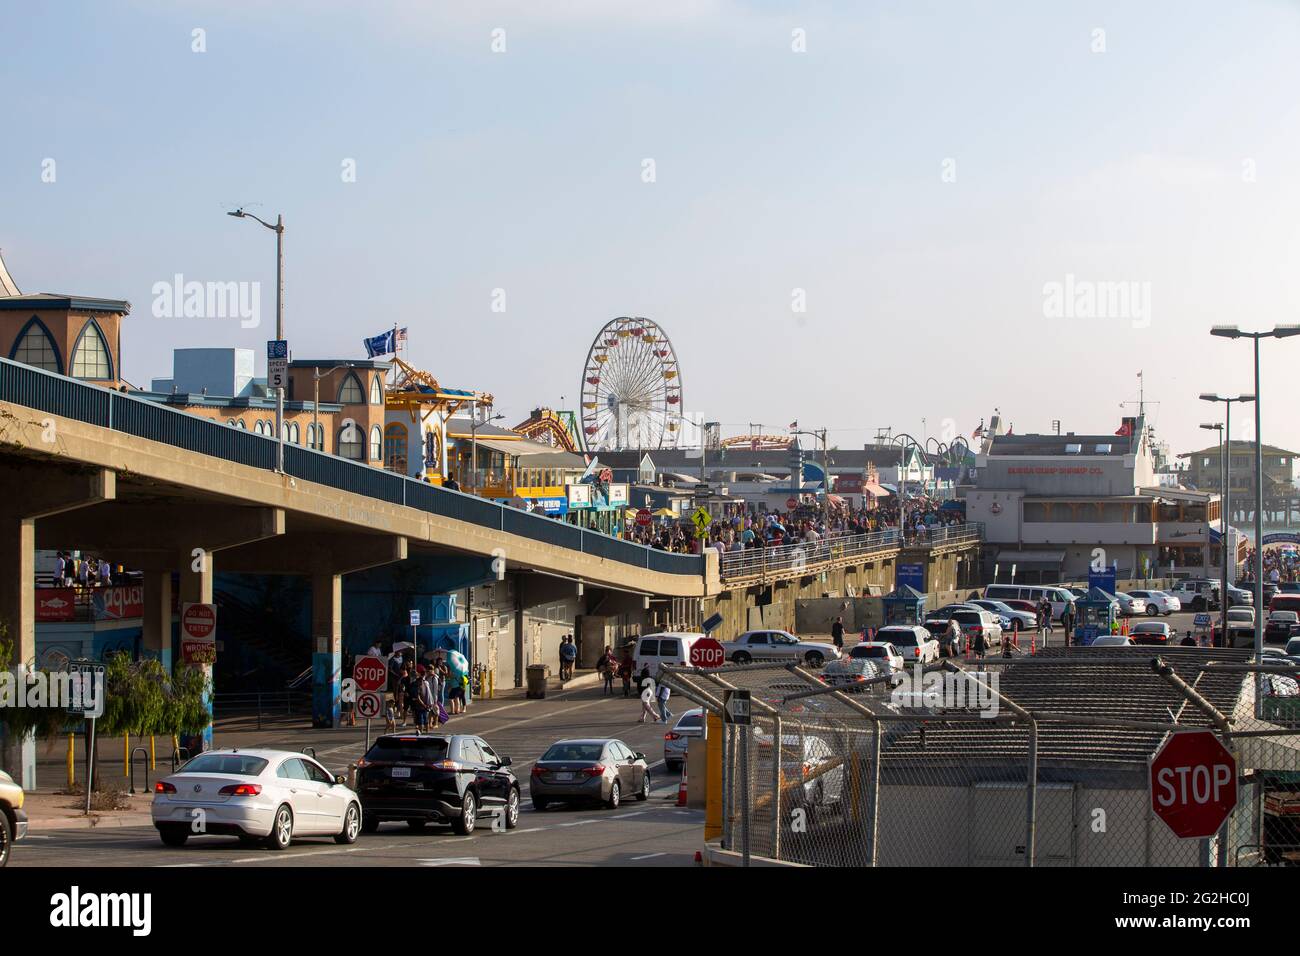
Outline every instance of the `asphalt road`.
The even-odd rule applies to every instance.
[[[676,808],[678,777],[665,775],[662,758],[663,724],[638,724],[639,698],[603,697],[598,687],[557,694],[540,701],[518,699],[477,702],[467,714],[452,718],[446,729],[483,736],[502,756],[510,756],[524,796],[519,827],[513,831],[495,832],[485,820],[473,836],[457,837],[447,827],[431,827],[418,834],[399,823],[384,824],[375,835],[362,835],[354,846],[340,846],[327,838],[306,838],[283,853],[245,847],[231,837],[194,837],[181,849],[164,848],[152,827],[38,832],[15,848],[10,866],[445,866],[449,865],[672,866],[690,865],[703,840],[703,811]],[[653,788],[649,801],[628,800],[615,812],[597,807],[556,807],[534,812],[527,795],[530,767],[554,740],[580,736],[611,736],[648,755]],[[296,751],[310,745],[326,768],[342,772],[365,751],[364,727],[323,730],[286,726],[259,731],[218,730],[217,746],[272,747]],[[669,704],[676,713],[688,708],[690,703],[679,699]],[[380,721],[371,725],[374,736],[384,729]]]

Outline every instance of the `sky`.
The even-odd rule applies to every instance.
[[[1214,323],[1256,329],[1300,320],[1300,2],[1232,2],[746,2],[742,0],[479,0],[461,3],[318,0],[72,0],[46,5],[0,0],[7,43],[0,70],[6,105],[0,154],[0,251],[23,292],[48,291],[127,299],[122,372],[136,386],[170,374],[173,347],[245,346],[263,356],[274,329],[274,235],[223,213],[242,205],[265,219],[285,216],[285,330],[296,358],[364,358],[361,340],[399,324],[410,329],[409,359],[448,386],[491,392],[510,425],[538,406],[574,408],[591,340],[616,315],[649,316],[668,332],[680,363],[684,409],[733,432],[828,427],[832,446],[859,447],[881,428],[943,438],[969,433],[997,407],[1017,431],[1113,432],[1144,379],[1148,417],[1176,453],[1210,444],[1198,423],[1222,420],[1198,395],[1252,392],[1251,345],[1209,337]],[[185,281],[260,283],[260,325],[235,317],[167,315],[155,284]],[[1262,344],[1264,440],[1300,450],[1300,425],[1288,400],[1300,339]],[[1253,421],[1238,413],[1233,437],[1253,438]]]

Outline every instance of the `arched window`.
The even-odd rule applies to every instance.
[[[289,441],[295,444],[300,444],[300,429],[298,423],[291,423],[290,428]]]
[[[37,317],[33,316],[24,327],[14,345],[9,357],[15,361],[56,373],[62,373],[62,366],[58,352],[53,339],[45,326]]]
[[[349,373],[341,387],[338,400],[339,404],[361,404],[365,402],[364,393],[360,383],[355,374]]]
[[[261,435],[265,434],[263,422],[260,419],[255,422],[255,429],[256,434]]]
[[[245,422],[241,419],[232,420],[232,424],[236,427],[242,430],[246,430]]]
[[[77,378],[96,380],[112,379],[112,371],[109,350],[97,323],[92,319],[86,323],[72,353],[72,375]]]
[[[310,423],[306,427],[306,435],[307,447],[311,448],[315,448],[315,428],[314,424]]]
[[[383,452],[383,436],[380,427],[376,425],[372,427],[370,437],[370,443],[369,456],[371,460],[378,460],[382,458]]]
[[[292,432],[290,423],[286,421],[281,421],[281,437],[283,441],[287,443],[292,441]]]
[[[408,433],[405,425],[398,423],[390,423],[385,427],[384,446],[384,453],[385,467],[389,470],[404,474],[408,471]]]
[[[357,426],[355,422],[347,420],[339,430],[337,447],[339,456],[354,460],[363,460],[364,449],[364,430]]]
[[[382,376],[377,374],[371,379],[370,396],[370,403],[373,405],[383,405],[383,395],[381,383]]]

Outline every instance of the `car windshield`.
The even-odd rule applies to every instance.
[[[901,645],[914,646],[917,642],[915,633],[910,630],[898,631],[891,631],[887,630],[880,633],[888,637],[889,641],[897,645]]]
[[[364,759],[370,762],[384,761],[403,762],[432,762],[445,759],[448,754],[449,738],[441,737],[420,737],[412,736],[380,737],[366,754]]]
[[[599,761],[605,746],[600,743],[558,743],[551,746],[541,758],[541,762],[554,761]]]
[[[238,754],[208,753],[197,756],[188,762],[180,769],[180,773],[198,773],[243,776],[259,776],[269,763],[266,759],[248,755]]]

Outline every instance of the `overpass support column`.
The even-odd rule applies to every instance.
[[[172,673],[172,586],[171,571],[154,569],[143,571],[144,609],[142,626],[143,630],[143,655],[160,661],[166,673]]]
[[[312,727],[333,727],[339,724],[341,714],[340,697],[340,685],[342,661],[342,574],[318,572],[311,576],[313,656],[312,660],[313,684]]]
[[[197,555],[183,551],[179,555],[180,574],[179,579],[179,603],[182,613],[186,604],[213,604],[213,553],[207,550]],[[210,750],[213,745],[213,696],[214,689],[213,674],[214,668],[212,664],[202,664],[197,667],[203,673],[208,688],[205,694],[205,703],[209,718],[207,725],[202,733],[202,751]],[[219,616],[216,623],[216,634],[221,634],[221,622]]]
[[[7,659],[0,659],[0,666],[20,676],[36,665],[35,620],[35,564],[36,520],[116,498],[116,472],[103,468],[87,474],[68,473],[47,467],[17,467],[0,471],[0,625],[7,631],[6,638],[13,648]],[[10,737],[0,728],[0,769],[6,770],[26,790],[35,787],[35,737]]]

